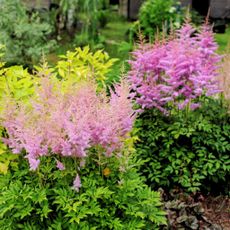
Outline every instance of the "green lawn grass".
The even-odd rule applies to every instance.
[[[219,51],[221,53],[225,53],[230,51],[230,25],[229,26],[224,34],[215,34],[215,38],[219,46],[218,52]]]
[[[119,59],[118,60],[114,65],[112,70],[109,75],[109,78],[114,80],[115,81],[119,80],[121,73],[124,72],[128,68],[127,61],[129,58],[129,51],[130,51],[132,47],[129,43],[129,29],[131,25],[131,23],[127,21],[116,13],[112,13],[112,15],[108,24],[107,24],[105,28],[101,29],[100,34],[104,39],[105,41],[104,46],[104,50],[108,53],[110,57],[115,58]]]

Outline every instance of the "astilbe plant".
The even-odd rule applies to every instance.
[[[221,58],[218,54],[215,53],[217,46],[214,40],[211,28],[206,24],[202,26],[197,33],[190,23],[186,23],[167,40],[157,41],[153,44],[142,44],[132,53],[133,59],[130,61],[131,69],[128,74],[128,79],[132,86],[132,96],[142,108],[151,108],[155,107],[162,111],[167,113],[168,107],[174,105],[180,109],[184,108],[187,106],[193,109],[199,107],[198,98],[203,95],[209,96],[215,94],[220,91],[218,87],[217,78],[217,72],[218,64]]]
[[[88,149],[93,148],[99,148],[105,156],[110,157],[112,153],[121,149],[123,141],[128,135],[129,131],[131,130],[134,117],[131,100],[128,98],[129,94],[129,85],[124,81],[115,86],[115,90],[110,92],[111,96],[109,98],[103,90],[98,91],[96,83],[92,81],[82,81],[75,85],[69,85],[69,89],[64,92],[61,90],[62,82],[51,77],[43,77],[37,87],[35,95],[29,103],[25,104],[18,102],[8,101],[5,112],[2,118],[3,124],[9,136],[4,142],[11,148],[14,153],[19,153],[25,150],[26,154],[31,170],[36,170],[40,162],[39,158],[53,154],[60,156],[76,158],[83,164],[85,159],[88,155]],[[80,178],[77,174],[74,184],[77,191],[81,185]],[[66,167],[61,162],[57,161],[57,167],[62,170]]]

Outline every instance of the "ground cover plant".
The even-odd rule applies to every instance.
[[[23,78],[18,75],[10,76],[15,79],[0,92],[5,101],[5,105],[1,112],[1,125],[3,129],[3,142],[8,146],[7,153],[7,163],[8,171],[0,177],[1,197],[0,202],[1,218],[0,223],[1,229],[141,229],[152,228],[157,229],[161,224],[165,224],[165,213],[161,210],[160,193],[152,191],[144,183],[144,178],[139,175],[137,169],[143,161],[137,161],[133,153],[133,144],[134,138],[129,137],[135,115],[129,95],[129,85],[123,80],[110,91],[110,96],[107,95],[105,85],[107,71],[103,67],[112,63],[106,59],[102,51],[92,54],[87,47],[83,49],[76,49],[76,52],[68,52],[58,64],[56,69],[50,69],[45,62],[37,70],[35,74],[29,74],[25,71],[27,79]],[[23,98],[14,97],[21,89],[13,88],[22,81],[28,83],[23,86],[30,96]],[[6,72],[13,67],[5,68],[1,77],[3,84],[7,80]],[[17,159],[12,159],[9,150],[18,155]]]
[[[0,208],[1,212],[0,225],[1,229],[89,229],[158,229],[159,224],[165,223],[164,213],[161,209],[160,195],[156,192],[152,191],[145,185],[143,180],[137,172],[136,168],[139,164],[130,154],[117,157],[113,156],[109,158],[102,155],[98,159],[98,151],[92,152],[90,158],[86,159],[85,166],[81,168],[80,179],[73,184],[73,179],[76,175],[77,168],[73,158],[58,159],[65,163],[65,169],[57,170],[57,159],[51,157],[41,158],[41,165],[37,171],[33,172],[29,171],[29,166],[22,155],[17,166],[11,169],[10,173],[0,179],[1,189]]]
[[[228,229],[230,225],[229,219],[230,213],[228,212],[230,203],[228,198],[224,196],[213,197],[209,195],[198,193],[194,196],[195,195],[189,195],[178,189],[173,191],[168,192],[161,190],[164,201],[165,209],[167,210],[169,227],[164,227],[161,229],[214,229],[212,230]]]

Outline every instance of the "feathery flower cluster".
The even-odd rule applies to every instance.
[[[191,109],[194,109],[200,105],[197,103],[193,103],[193,100],[203,95],[209,96],[219,92],[217,77],[217,72],[218,64],[221,59],[219,55],[215,53],[217,46],[214,40],[211,28],[207,25],[202,26],[198,34],[196,33],[194,28],[187,22],[181,29],[176,32],[175,36],[167,41],[158,42],[157,40],[154,45],[141,45],[137,50],[133,52],[133,60],[130,61],[131,69],[128,74],[128,78],[132,89],[132,96],[143,109],[156,107],[163,112],[167,112],[166,105],[169,103],[176,105],[180,109],[182,109],[189,104]]]
[[[69,157],[74,157],[84,160],[87,155],[87,150],[92,147],[97,146],[101,146],[104,150],[105,155],[109,157],[115,151],[120,149],[124,140],[131,129],[135,115],[132,107],[132,103],[129,94],[130,90],[128,85],[124,80],[120,84],[115,86],[115,90],[111,92],[111,97],[106,96],[105,92],[97,92],[96,84],[92,82],[80,82],[78,86],[70,87],[66,93],[60,93],[61,81],[54,83],[50,78],[42,78],[40,87],[36,91],[37,95],[28,105],[8,103],[7,108],[3,117],[3,125],[6,129],[9,136],[5,141],[14,153],[20,153],[23,149],[26,151],[31,170],[36,170],[40,162],[39,157],[54,154]],[[65,167],[61,162],[57,161],[57,167],[63,171]],[[80,179],[77,177],[74,183],[79,189],[80,183]]]

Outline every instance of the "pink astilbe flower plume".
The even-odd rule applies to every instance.
[[[5,143],[11,148],[14,153],[20,153],[23,149],[27,153],[26,157],[29,162],[31,170],[36,170],[39,165],[41,156],[58,155],[65,157],[69,157],[78,158],[80,162],[84,162],[84,160],[88,155],[88,149],[97,146],[101,146],[106,156],[110,156],[115,151],[119,151],[122,146],[123,141],[127,136],[132,127],[135,115],[132,106],[131,100],[129,97],[129,87],[127,83],[123,81],[118,85],[115,86],[115,90],[111,92],[111,98],[107,96],[105,92],[97,92],[97,87],[95,82],[81,82],[78,86],[70,85],[68,90],[64,92],[60,91],[62,82],[54,81],[47,77],[43,77],[36,91],[36,95],[27,105],[19,104],[9,103],[2,118],[4,127],[5,127],[10,138],[4,139]],[[80,177],[78,175],[73,183],[77,191],[80,187]],[[65,167],[61,162],[57,161],[57,167],[64,171]]]
[[[79,192],[79,188],[80,189],[82,185],[81,184],[81,180],[79,175],[77,173],[77,177],[76,175],[74,182],[73,183],[73,189],[74,189],[78,192]]]
[[[56,167],[60,170],[65,170],[65,167],[63,163],[57,160],[56,161]]]
[[[214,40],[211,28],[207,25],[202,26],[200,31],[196,34],[194,28],[187,22],[181,29],[176,32],[176,36],[162,43],[157,42],[152,45],[141,45],[138,49],[133,52],[133,59],[130,61],[131,69],[128,74],[128,78],[132,88],[132,96],[142,108],[157,108],[163,112],[167,113],[167,107],[168,103],[173,104],[180,109],[182,109],[189,104],[192,110],[200,106],[193,101],[203,95],[209,96],[220,92],[216,79],[217,75],[217,71],[221,57],[216,54],[217,46]]]

